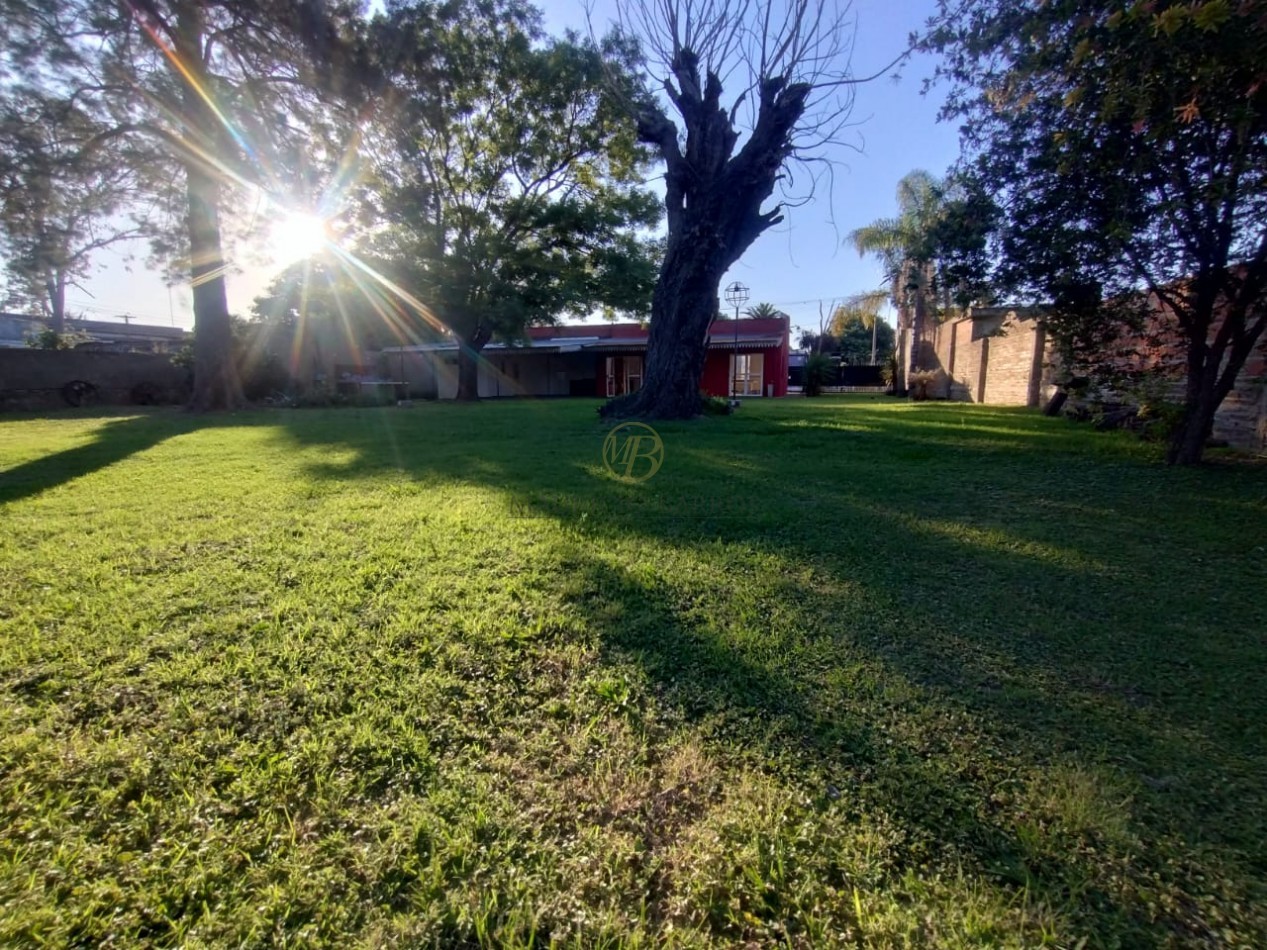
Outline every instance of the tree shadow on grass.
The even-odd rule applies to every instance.
[[[196,428],[219,424],[219,418],[214,416],[199,417],[160,411],[105,420],[93,433],[91,442],[48,454],[0,471],[0,504],[32,497],[81,477],[92,474],[149,449],[172,437]]]
[[[878,696],[853,697],[751,656],[728,641],[724,632],[708,629],[672,608],[680,593],[662,582],[656,584],[597,558],[580,569],[581,613],[600,638],[603,651],[614,664],[633,661],[646,673],[659,702],[678,710],[702,732],[720,758],[772,775],[789,790],[808,796],[811,809],[821,812],[842,796],[860,816],[882,814],[895,818],[905,837],[905,846],[888,858],[887,879],[894,885],[908,875],[952,868],[968,879],[1064,916],[1075,931],[1101,927],[1116,934],[1138,934],[1148,928],[1139,910],[1113,893],[1076,850],[1060,855],[1023,838],[998,800],[988,756],[1000,755],[999,745],[978,750],[978,761],[958,750],[922,746],[892,731],[890,718],[901,713],[901,706]],[[840,879],[820,883],[849,888],[852,868],[839,867]],[[841,631],[821,631],[818,638],[840,639]],[[939,707],[945,698],[929,690],[929,697]],[[783,921],[795,932],[796,920]],[[1077,900],[1070,898],[1076,881]]]
[[[634,574],[598,557],[579,570],[595,609],[586,616],[615,661],[634,657],[661,697],[725,747],[746,747],[753,760],[821,799],[832,782],[876,812],[894,815],[910,835],[910,864],[893,867],[894,876],[923,870],[918,857],[928,847],[941,867],[956,867],[1006,893],[1060,909],[1079,931],[1146,943],[1159,925],[1196,942],[1211,940],[1215,916],[1227,911],[1180,898],[1160,913],[1145,906],[1157,892],[1182,896],[1200,880],[1220,880],[1224,899],[1253,907],[1256,893],[1247,886],[1263,863],[1261,790],[1254,784],[1263,760],[1261,744],[1249,739],[1254,714],[1234,714],[1217,735],[1210,720],[1183,721],[1184,705],[1135,686],[1130,662],[1122,669],[1066,651],[1074,641],[1034,621],[1043,604],[1009,609],[994,599],[976,624],[928,606],[938,596],[930,584],[920,584],[907,602],[889,594],[884,577],[851,564],[847,577],[861,593],[827,589],[843,572],[821,567],[805,581],[819,588],[809,596],[791,579],[772,586],[763,603],[772,617],[804,605],[813,628],[798,636],[771,628],[771,642],[756,648],[734,620],[702,621],[698,611],[675,610],[691,592],[666,569],[656,575]],[[961,541],[928,538],[888,525],[897,547],[917,546],[929,556],[988,565],[1000,588],[1023,592],[1030,575],[1004,553],[966,550]],[[865,672],[834,679],[793,656],[797,654],[861,667]],[[805,552],[784,547],[789,566],[805,567]],[[859,598],[883,603],[858,617]],[[1243,734],[1239,749],[1225,746],[1228,731]],[[708,546],[687,542],[683,547],[706,559]],[[601,538],[605,524],[590,517],[591,530]],[[1130,869],[1115,880],[1113,864]],[[884,684],[869,692],[870,676]]]
[[[1123,485],[1139,479],[1143,495],[1200,477],[1160,472],[1107,442],[1082,455],[1030,451],[1014,436],[958,446],[949,464],[911,468],[905,451],[915,445],[943,462],[945,445],[902,427],[886,432],[882,416],[866,422],[875,432],[808,427],[782,432],[777,453],[748,441],[774,426],[753,418],[734,428],[719,420],[662,427],[665,440],[684,462],[642,486],[624,486],[603,477],[575,451],[590,433],[572,418],[525,413],[488,442],[461,446],[357,437],[355,461],[317,472],[339,480],[393,472],[476,485],[503,494],[515,508],[582,531],[595,556],[570,565],[577,608],[614,659],[636,658],[660,697],[723,744],[748,746],[754,761],[801,773],[813,785],[854,775],[883,808],[986,878],[1068,909],[1088,927],[1110,926],[1119,937],[1136,940],[1159,924],[1136,906],[1148,872],[1161,866],[1171,893],[1183,892],[1186,875],[1212,875],[1234,891],[1263,863],[1261,793],[1251,782],[1266,753],[1252,726],[1262,709],[1251,700],[1260,647],[1220,636],[1169,574],[1148,568],[1149,537],[1133,537],[1138,503]],[[725,613],[724,563],[702,593],[668,564],[633,571],[604,557],[604,548],[631,538],[699,560],[764,556],[786,565],[786,579],[766,584],[769,615],[804,615],[815,627],[804,639],[813,655],[867,665],[906,696],[897,701],[850,699],[855,682],[824,679],[797,662],[789,640],[787,662],[735,634],[742,621],[714,621],[679,604],[696,596],[711,597],[709,610]],[[1130,802],[1090,803],[1120,813],[1130,841],[1104,843],[1095,824],[1064,831],[1065,852],[1034,844],[1035,826],[996,803],[1000,774],[1037,782],[1045,774],[1119,778],[1100,798],[1122,792]],[[964,741],[944,748],[933,726],[903,736],[875,717],[916,720],[928,709],[963,720]],[[1161,914],[1162,925],[1197,941],[1208,938],[1203,909],[1183,901]],[[1076,531],[1061,532],[1060,522],[1015,516],[1051,502],[1093,509]],[[1108,847],[1141,878],[1112,894],[1094,855]],[[288,428],[299,444],[320,444],[329,431]],[[1246,599],[1230,606],[1229,622],[1250,623],[1253,606]],[[1107,514],[1127,526],[1117,537],[1092,530]],[[832,453],[852,453],[850,481],[829,464]],[[975,476],[981,483],[936,491],[936,480]],[[1194,547],[1211,558],[1220,545],[1204,537]],[[1204,640],[1194,642],[1184,623],[1198,624]],[[891,476],[887,483],[866,483],[869,471]],[[866,605],[840,591],[853,584]],[[1218,576],[1202,568],[1201,584]]]
[[[1262,649],[1218,634],[1189,607],[1171,574],[1139,568],[1152,540],[1090,532],[1089,523],[1133,525],[1139,513],[1121,485],[1138,478],[1147,496],[1173,479],[1129,458],[1070,456],[1010,444],[961,445],[949,461],[940,447],[876,414],[865,431],[783,426],[757,417],[662,426],[671,461],[652,483],[627,487],[601,475],[598,448],[606,429],[575,408],[526,404],[495,412],[478,407],[256,413],[233,417],[233,426],[274,426],[291,449],[312,452],[311,476],[333,482],[388,477],[475,486],[503,496],[510,511],[555,522],[575,535],[565,566],[572,605],[613,663],[636,661],[655,694],[723,751],[806,791],[821,805],[833,784],[875,811],[896,815],[919,839],[894,874],[919,873],[918,855],[930,853],[1019,899],[1028,894],[1066,910],[1082,928],[1106,927],[1128,943],[1160,925],[1105,882],[1093,856],[1108,847],[1136,874],[1166,865],[1173,894],[1189,873],[1241,888],[1248,868],[1262,867],[1262,793],[1249,780],[1265,759],[1253,687]],[[1000,781],[1078,770],[1119,772],[1132,802],[1114,806],[1141,841],[1105,844],[1094,827],[1068,833],[1063,852],[1034,842],[1041,816],[1019,819],[1015,804],[1000,803]],[[0,473],[0,502],[29,497],[218,419],[149,416],[106,423],[91,443]],[[1062,519],[1091,495],[1093,512],[1072,530],[1014,513],[1055,501]],[[1182,902],[1160,913],[1161,926],[1203,940],[1201,910]],[[1252,630],[1250,598],[1226,605],[1231,623]],[[642,550],[638,564],[620,564],[615,549],[630,541]],[[1195,555],[1212,558],[1222,543],[1204,538]],[[931,453],[932,465],[911,464],[910,448]],[[1079,483],[1082,461],[1105,478]],[[1192,566],[1204,584],[1217,569]]]

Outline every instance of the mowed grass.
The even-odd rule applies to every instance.
[[[604,474],[595,401],[422,405],[409,409],[256,412],[202,418],[174,412],[0,420],[0,944],[7,946],[843,946],[1264,947],[1267,932],[1267,468],[1227,458],[1196,472],[1165,469],[1145,444],[1019,410],[828,398],[749,403],[737,416],[661,425],[667,460],[654,480],[629,486]]]

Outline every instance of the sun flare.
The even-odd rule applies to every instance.
[[[327,221],[311,213],[291,211],[286,213],[273,224],[269,234],[269,249],[275,260],[285,266],[313,256],[326,246],[329,236],[329,226]]]

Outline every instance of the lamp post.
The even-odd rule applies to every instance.
[[[724,289],[725,300],[735,308],[734,341],[734,351],[732,359],[731,380],[731,399],[737,401],[738,346],[738,327],[740,307],[749,299],[749,288],[738,281],[734,281]]]

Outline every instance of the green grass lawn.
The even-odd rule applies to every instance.
[[[1267,467],[1226,458],[1197,471],[1165,469],[1146,444],[1018,410],[828,398],[747,404],[737,416],[661,425],[667,460],[654,480],[630,486],[605,475],[595,401],[428,405],[407,409],[256,412],[204,419],[177,412],[2,419],[0,431],[0,945],[355,946],[1267,946]]]

